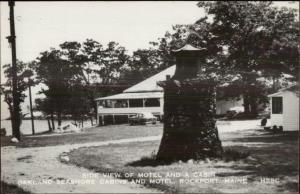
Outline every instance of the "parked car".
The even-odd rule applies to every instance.
[[[244,112],[244,107],[242,106],[236,106],[231,108],[230,107],[229,111],[236,111],[234,112],[238,113]]]
[[[129,117],[129,123],[130,125],[141,124],[146,124],[150,123],[152,124],[156,124],[157,120],[157,119],[152,113],[148,112],[142,112],[144,113],[139,113],[134,116]]]

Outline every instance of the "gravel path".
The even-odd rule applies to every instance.
[[[136,138],[89,143],[80,144],[64,145],[43,147],[25,148],[17,148],[13,146],[5,147],[1,147],[1,180],[2,180],[8,183],[15,184],[21,183],[20,187],[33,193],[161,193],[161,191],[146,188],[141,185],[110,177],[106,177],[102,174],[96,174],[89,170],[72,165],[61,163],[58,158],[61,153],[68,152],[74,149],[81,147],[99,146],[117,143],[121,143],[143,141],[148,141],[159,140],[162,136],[152,136],[148,137]],[[83,175],[89,175],[97,175],[97,177],[84,179]],[[114,184],[105,184],[98,182],[102,180],[110,181]],[[70,180],[78,180],[77,184],[71,183]],[[92,178],[95,182],[90,181]]]

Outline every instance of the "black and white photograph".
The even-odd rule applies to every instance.
[[[244,194],[299,193],[299,66],[300,44],[299,1],[15,1],[0,1],[1,122],[1,194],[30,194],[167,193],[235,193]]]

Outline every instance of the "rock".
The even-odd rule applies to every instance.
[[[212,161],[208,158],[206,158],[205,161],[206,163],[210,163]]]
[[[258,160],[252,157],[253,156],[249,156],[245,159],[252,161],[256,161]]]
[[[267,118],[266,117],[262,119],[261,122],[261,126],[266,126],[267,122]]]
[[[193,161],[195,160],[191,159],[186,162],[189,164],[193,164],[195,162]]]
[[[72,123],[68,123],[64,124],[60,126],[58,126],[56,130],[53,132],[58,133],[71,133],[75,132],[76,133],[80,133],[81,131],[81,129],[77,127],[77,126]]]
[[[65,162],[69,162],[70,160],[69,156],[61,156],[60,159],[61,157],[61,161]]]
[[[11,142],[16,143],[20,142],[19,141],[17,138],[13,137],[11,140]]]

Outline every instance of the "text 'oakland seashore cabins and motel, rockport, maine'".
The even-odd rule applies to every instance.
[[[98,120],[100,125],[113,124],[128,123],[128,117],[137,113],[146,112],[150,112],[159,119],[161,119],[163,115],[164,100],[163,97],[164,95],[163,88],[157,85],[157,82],[166,80],[174,75],[176,68],[176,64],[159,73],[137,84],[123,91],[123,93],[96,99],[97,103],[98,111]],[[216,113],[220,115],[220,114],[224,114],[229,110],[234,107],[241,108],[243,107],[243,99],[242,98],[238,99],[220,100],[216,102]]]

